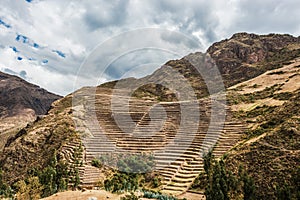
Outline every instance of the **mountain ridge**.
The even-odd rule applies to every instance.
[[[0,104],[2,110],[0,113],[0,117],[17,115],[19,110],[24,109],[33,109],[36,115],[42,115],[46,113],[50,108],[52,102],[62,97],[61,96],[48,92],[44,89],[43,89],[36,85],[30,83],[16,76],[7,74],[0,72],[0,85],[1,89]]]

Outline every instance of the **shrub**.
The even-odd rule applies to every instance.
[[[115,173],[110,179],[106,179],[104,182],[105,191],[106,190],[114,193],[118,192],[131,191],[135,191],[138,187],[138,175],[136,174],[117,173]]]
[[[242,167],[240,167],[238,175],[234,176],[231,171],[227,170],[225,163],[222,159],[220,161],[216,161],[211,151],[204,155],[204,164],[205,176],[203,176],[207,179],[203,181],[206,183],[205,191],[205,195],[207,200],[224,200],[235,199],[239,196],[243,196],[245,200],[246,199],[250,200],[255,198],[255,189],[253,180],[248,175]]]
[[[15,185],[15,188],[16,186],[18,193],[17,191],[16,196],[17,200],[21,200],[28,199],[36,200],[41,198],[43,187],[39,181],[39,178],[35,176],[36,177],[29,177],[26,181],[22,180],[18,181]]]
[[[3,183],[2,171],[0,168],[0,200],[3,196],[3,198],[11,198],[12,196],[12,191],[11,187],[4,182]]]
[[[133,193],[129,193],[131,194],[124,196],[126,197],[122,197],[119,199],[124,200],[138,200],[138,197]]]
[[[101,161],[97,159],[93,159],[91,163],[91,165],[95,167],[100,168],[102,167],[102,165]]]

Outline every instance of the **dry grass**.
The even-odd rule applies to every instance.
[[[276,84],[280,85],[283,84],[280,91],[276,92],[278,93],[287,92],[292,92],[300,88],[300,69],[296,66],[300,66],[300,60],[298,59],[291,64],[285,66],[281,68],[273,70],[271,70],[257,77],[241,83],[233,86],[228,89],[235,90],[239,90],[237,91],[241,94],[247,94],[262,91],[268,87],[270,87]]]
[[[252,110],[259,106],[261,107],[264,106],[280,106],[284,104],[285,102],[285,101],[273,99],[274,98],[267,98],[265,99],[261,99],[257,100],[253,103],[241,103],[236,105],[232,105],[231,108],[234,111],[242,111],[247,112]]]

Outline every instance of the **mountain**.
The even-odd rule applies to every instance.
[[[178,195],[183,193],[188,194],[191,189],[197,192],[203,193],[202,188],[193,186],[193,182],[204,172],[202,155],[209,149],[213,149],[213,154],[218,158],[223,158],[231,171],[236,174],[239,166],[243,165],[248,174],[252,177],[256,188],[256,197],[260,199],[273,199],[282,191],[277,188],[289,188],[291,195],[295,195],[296,186],[293,177],[297,177],[297,167],[300,163],[299,152],[299,109],[300,39],[292,36],[275,34],[259,35],[244,33],[237,33],[230,38],[216,43],[209,47],[206,54],[197,52],[180,59],[169,61],[152,74],[140,79],[130,78],[103,84],[97,87],[85,87],[53,103],[49,113],[17,133],[15,137],[9,140],[6,144],[0,160],[3,171],[3,181],[11,185],[22,179],[37,175],[43,182],[42,173],[49,173],[45,169],[58,170],[64,164],[68,165],[69,176],[64,178],[69,188],[75,187],[84,188],[104,187],[109,190],[113,187],[122,187],[108,185],[114,178],[133,184],[139,180],[146,180],[138,183],[143,187],[166,194]],[[116,171],[116,165],[122,165],[127,170],[131,169],[127,162],[142,163],[144,169],[149,167],[147,162],[138,156],[152,155],[155,166],[154,173],[146,173],[130,182],[133,177]],[[129,102],[129,107],[123,106],[123,102]],[[60,186],[60,178],[54,187]],[[122,161],[113,164],[117,158]],[[219,73],[215,73],[214,66],[218,69]],[[222,91],[225,87],[226,99]],[[42,192],[45,197],[51,194]],[[218,79],[220,73],[222,80]],[[220,86],[223,81],[224,87]]]
[[[299,56],[300,52],[299,47],[300,37],[294,37],[288,34],[282,35],[278,34],[260,35],[244,33],[236,33],[230,38],[215,43],[208,48],[207,52],[222,76],[223,82],[226,88],[255,77],[269,70],[279,68],[286,64],[291,60]],[[168,61],[165,65],[149,76],[145,79],[153,79],[157,82],[163,80],[166,82],[174,81],[172,74],[167,74],[165,66],[170,66],[171,68],[180,72],[193,88],[198,98],[208,96],[207,85],[200,72],[208,75],[213,83],[216,83],[217,78],[212,77],[213,72],[201,65],[204,61],[205,57],[203,53],[197,52],[186,56],[181,59]],[[164,101],[171,101],[175,99],[175,95],[170,95],[170,91],[163,87],[158,87],[154,85],[146,85],[139,88],[139,90],[134,94],[140,94],[137,96],[158,96],[162,97]],[[199,62],[200,64],[195,64]]]
[[[299,199],[300,161],[299,151],[300,149],[300,112],[299,110],[300,86],[299,82],[300,78],[300,60],[298,58],[278,69],[274,70],[270,70],[263,74],[245,82],[236,85],[228,90],[228,97],[233,109],[236,117],[247,124],[248,128],[243,141],[229,152],[226,161],[232,171],[237,173],[237,166],[243,166],[254,180],[256,188],[256,197],[259,199],[276,199],[280,197],[295,199]]]
[[[1,108],[0,117],[4,117],[13,116],[17,115],[25,109],[32,109],[36,115],[44,115],[50,108],[52,102],[62,97],[51,93],[43,89],[38,86],[31,84],[20,78],[16,76],[10,75],[0,72],[0,86],[1,90],[0,103]]]
[[[19,77],[7,74],[0,72],[0,120],[1,118],[0,126],[1,140],[2,140],[0,149],[2,149],[3,143],[10,133],[17,129],[19,129],[26,125],[27,123],[35,120],[36,116],[46,114],[49,109],[50,109],[52,102],[62,97],[61,96],[53,94],[37,86],[27,82]]]

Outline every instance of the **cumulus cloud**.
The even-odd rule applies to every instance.
[[[108,1],[102,0],[91,0],[87,1],[75,0],[66,1],[56,0],[1,0],[0,5],[0,70],[18,75],[51,91],[64,95],[85,85],[95,85],[101,82],[131,76],[140,77],[150,73],[170,59],[178,58],[192,51],[203,51],[214,42],[229,37],[234,33],[244,31],[256,33],[268,33],[272,32],[299,35],[300,31],[298,20],[300,16],[298,10],[300,2],[289,0],[284,1],[276,0],[261,1],[257,0],[232,0],[224,1],[188,0],[184,1],[176,0],[112,0]],[[169,31],[156,31],[160,34],[148,33],[142,31],[138,34],[133,35],[121,33],[134,30],[145,28],[156,28]],[[112,41],[111,38],[115,38],[122,34],[123,40]],[[109,40],[111,45],[102,46]],[[143,44],[147,46],[143,49],[139,46]],[[92,58],[90,62],[86,62],[86,58]],[[85,64],[86,70],[80,68]],[[157,49],[150,49],[151,45]],[[187,36],[182,38],[181,34]]]

